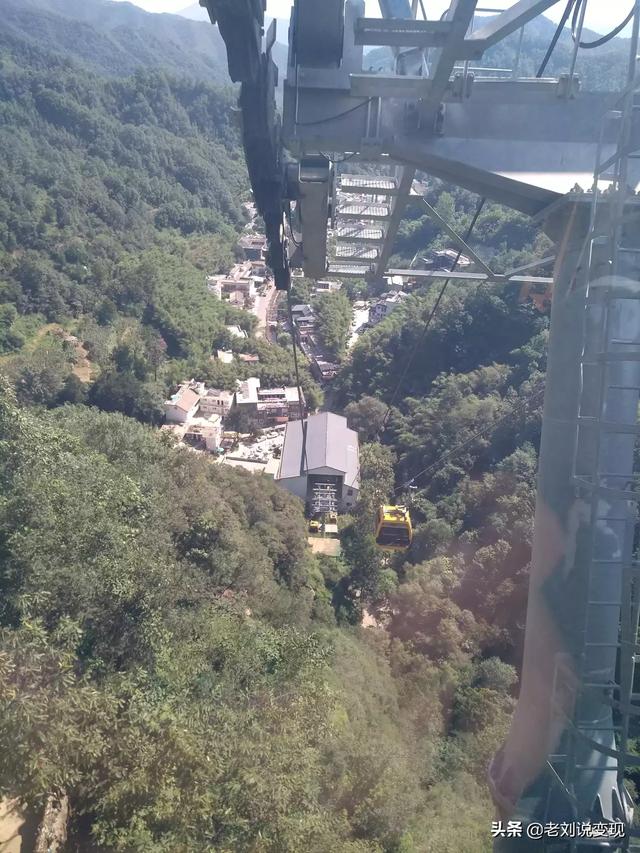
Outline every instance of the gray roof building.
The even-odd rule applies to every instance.
[[[333,413],[324,412],[310,417],[303,422],[291,421],[287,424],[280,466],[276,478],[285,488],[304,499],[313,508],[315,495],[331,486],[335,493],[336,509],[348,508],[356,502],[359,485],[359,448],[357,432],[348,428],[346,418]]]

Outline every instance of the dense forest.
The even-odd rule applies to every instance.
[[[22,401],[50,406],[66,402],[87,402],[153,423],[159,419],[159,407],[170,385],[186,375],[200,375],[225,387],[248,374],[239,365],[230,370],[209,360],[215,348],[232,346],[224,324],[237,323],[250,332],[255,319],[210,297],[204,286],[205,275],[227,270],[233,261],[239,230],[245,220],[241,203],[250,192],[238,132],[232,120],[235,94],[203,80],[174,76],[163,67],[164,53],[154,53],[155,64],[130,76],[102,77],[49,48],[30,43],[41,28],[32,25],[32,38],[12,36],[13,24],[0,32],[0,346],[0,361]],[[290,382],[295,374],[291,352],[265,352],[259,373],[265,384]],[[66,331],[83,342],[90,373],[78,380],[77,351],[59,339]],[[31,10],[28,19],[47,26],[70,26],[75,22]],[[312,402],[321,398],[306,369],[303,382]],[[259,354],[261,345],[253,339],[244,349]],[[155,17],[133,9],[134,17],[155,22]]]
[[[208,295],[204,278],[233,262],[249,186],[232,109],[236,93],[222,85],[225,61],[213,28],[97,0],[0,0],[0,365],[0,796],[39,816],[47,800],[69,800],[68,853],[328,853],[489,853],[492,810],[485,782],[486,764],[505,734],[514,703],[527,587],[548,318],[506,287],[451,285],[428,331],[424,329],[442,281],[415,288],[403,305],[346,351],[352,300],[378,292],[364,281],[313,300],[323,344],[343,365],[328,400],[360,432],[362,491],[354,515],[341,517],[342,556],[336,560],[310,552],[302,504],[265,478],[211,463],[205,456],[174,447],[157,428],[164,393],[189,375],[229,390],[251,370],[267,385],[284,385],[295,377],[289,336],[272,343],[254,337],[255,318]],[[470,242],[497,271],[547,255],[547,239],[523,216],[486,203]],[[409,503],[416,530],[412,549],[399,557],[380,554],[371,532],[375,507],[393,496]],[[449,245],[417,201],[409,206],[399,234],[394,264]],[[428,201],[461,232],[467,228],[479,200],[469,193],[429,180]],[[217,347],[260,356],[252,368],[211,359]],[[303,364],[303,388],[311,407],[321,406],[323,396]],[[296,280],[295,301],[309,301],[309,281]],[[233,338],[225,324],[239,324],[250,337]]]
[[[73,834],[81,851],[88,831],[101,850],[232,851],[422,851],[488,850],[488,803],[482,784],[484,766],[507,722],[514,669],[496,659],[475,659],[472,639],[460,645],[452,627],[462,631],[472,615],[451,602],[447,615],[438,613],[451,570],[444,558],[437,573],[419,567],[394,596],[395,623],[385,633],[338,626],[331,592],[343,570],[332,560],[313,558],[306,546],[306,527],[299,504],[266,480],[207,463],[205,459],[164,446],[151,430],[121,415],[69,406],[39,417],[19,410],[5,391],[0,408],[2,506],[0,516],[1,565],[0,742],[2,792],[36,806],[49,791],[68,794],[73,807]],[[447,829],[452,807],[461,816],[454,835]],[[424,642],[414,643],[415,619],[423,621]]]

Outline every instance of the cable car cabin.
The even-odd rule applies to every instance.
[[[400,506],[381,506],[378,511],[376,522],[376,542],[381,548],[391,550],[406,550],[412,543],[413,533],[410,515],[407,508]]]

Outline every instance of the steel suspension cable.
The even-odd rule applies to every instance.
[[[411,485],[418,479],[436,470],[441,464],[454,456],[459,451],[464,449],[477,440],[507,421],[512,417],[521,414],[526,414],[528,408],[530,404],[539,402],[543,398],[544,392],[544,387],[538,389],[522,402],[522,406],[519,408],[515,406],[507,413],[496,421],[486,426],[452,448],[442,454],[430,465],[416,474],[410,479],[395,489],[394,495]]]
[[[388,406],[382,425],[383,430],[386,426],[394,404],[404,381],[426,336],[434,317],[437,312],[451,279],[447,277],[442,286],[435,302],[428,316],[421,333],[417,339],[409,358],[397,383]],[[484,197],[480,199],[470,224],[467,229],[463,242],[468,242],[486,201]],[[463,253],[460,248],[450,271],[454,271]]]
[[[299,367],[298,350],[296,340],[296,328],[294,323],[292,306],[291,289],[289,288],[286,293],[289,324],[291,330],[295,377],[298,394],[299,408],[302,436],[302,443],[301,466],[303,463],[305,469],[304,474],[308,471],[308,462],[306,444],[306,436],[305,415],[302,390]]]

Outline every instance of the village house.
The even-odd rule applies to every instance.
[[[222,438],[222,419],[217,414],[207,418],[197,418],[189,423],[186,428],[183,438],[184,443],[196,449],[213,453],[217,451],[220,446]]]
[[[207,276],[207,287],[208,291],[218,299],[222,299],[223,292],[222,289],[222,282],[223,276]]]
[[[226,297],[230,298],[233,293],[235,302],[238,298],[238,294],[242,295],[243,306],[251,307],[256,297],[256,285],[261,283],[256,281],[258,277],[253,274],[251,262],[247,262],[240,264],[235,264],[227,275],[207,276],[207,285],[209,292],[221,299]]]
[[[200,399],[200,411],[203,416],[209,418],[216,415],[222,418],[226,418],[232,408],[234,396],[234,392],[224,390],[212,389],[207,389]]]
[[[315,282],[314,292],[319,294],[336,292],[342,288],[342,282],[338,280],[320,280]]]
[[[260,261],[264,259],[266,248],[266,240],[264,236],[253,234],[248,234],[242,236],[239,242],[239,246],[246,261]]]
[[[239,384],[235,397],[234,406],[241,411],[246,412],[256,428],[265,428],[286,423],[291,420],[300,418],[301,408],[305,413],[305,404],[304,397],[301,398],[297,387],[289,387],[262,389],[260,385],[260,379],[256,377],[251,377]]]
[[[164,412],[166,422],[170,424],[185,424],[194,418],[199,407],[200,403],[200,394],[187,383],[183,383],[178,389],[172,397],[164,403]]]
[[[377,323],[389,316],[409,295],[402,291],[393,291],[386,294],[372,306],[369,317],[371,323]]]

